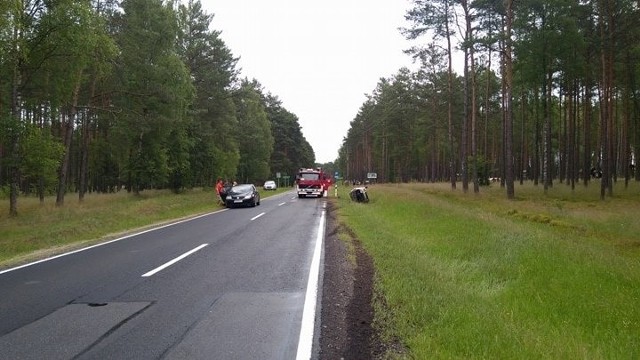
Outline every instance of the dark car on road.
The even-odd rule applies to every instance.
[[[226,194],[225,205],[230,208],[238,206],[248,206],[255,207],[256,205],[260,205],[260,195],[256,187],[252,184],[240,184],[234,186],[229,189]]]

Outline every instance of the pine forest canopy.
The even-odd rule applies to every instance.
[[[293,174],[297,168],[315,164],[315,154],[302,133],[297,116],[284,108],[277,96],[266,92],[257,80],[241,79],[236,58],[215,29],[215,15],[204,13],[200,1],[124,0],[5,0],[0,3],[0,190],[10,198],[10,214],[17,214],[17,194],[57,195],[56,204],[63,205],[66,192],[77,193],[81,201],[87,192],[140,191],[153,188],[183,189],[212,186],[218,177],[258,183],[278,173]],[[635,165],[640,149],[640,96],[637,83],[640,72],[640,31],[638,2],[628,0],[591,2],[526,0],[522,1],[413,0],[402,34],[425,45],[406,50],[421,65],[418,70],[399,69],[395,76],[381,80],[353,119],[334,166],[346,179],[363,179],[369,171],[378,173],[378,181],[450,181],[453,189],[460,180],[466,192],[471,181],[475,192],[491,178],[500,179],[512,199],[514,180],[542,182],[545,190],[556,180],[573,186],[599,178],[602,198],[612,194],[612,181],[640,181],[640,171]],[[453,71],[452,58],[455,50],[464,53],[465,65],[462,76]]]
[[[266,92],[257,80],[240,79],[237,60],[215,30],[215,15],[204,13],[200,1],[122,0],[3,0],[0,4],[0,191],[10,196],[10,214],[17,214],[17,193],[38,195],[57,194],[57,205],[63,205],[66,192],[76,192],[81,200],[87,192],[112,192],[124,188],[135,193],[152,188],[169,188],[176,192],[193,187],[212,187],[217,178],[257,183],[272,177],[275,172],[294,174],[296,169],[316,162],[313,150],[303,135],[296,115],[286,110],[276,96]]]
[[[407,50],[421,66],[416,72],[401,68],[395,76],[381,80],[360,109],[343,141],[337,164],[349,179],[363,180],[368,172],[377,172],[379,181],[451,181],[453,189],[460,180],[465,192],[472,181],[476,192],[491,179],[500,180],[507,188],[507,196],[513,198],[513,180],[542,182],[545,192],[556,180],[573,187],[581,182],[586,186],[595,178],[599,179],[601,198],[612,195],[612,183],[619,179],[640,181],[637,158],[640,153],[640,31],[640,8],[637,1],[568,1],[564,0],[486,1],[413,0],[406,17],[409,26],[401,30],[407,39],[420,40],[424,45]],[[460,76],[452,70],[452,58],[456,50],[464,54],[464,72]]]

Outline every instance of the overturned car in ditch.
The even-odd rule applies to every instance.
[[[365,186],[363,187],[358,187],[354,188],[351,190],[349,195],[352,201],[358,202],[365,203],[369,202],[369,198],[367,192],[367,187]]]

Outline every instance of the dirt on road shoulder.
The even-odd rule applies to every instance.
[[[389,347],[381,341],[381,338],[373,326],[374,314],[373,304],[375,271],[373,262],[353,233],[337,221],[335,211],[335,205],[329,200],[328,205],[326,234],[325,238],[324,275],[323,279],[319,359],[379,359],[384,357]],[[339,238],[338,234],[342,234],[343,239]]]

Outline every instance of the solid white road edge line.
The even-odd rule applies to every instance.
[[[195,248],[164,264],[157,268],[146,273],[141,276],[143,277],[149,277],[166,268],[194,253],[207,246],[209,245],[205,243]]]
[[[326,211],[323,209],[318,228],[314,252],[312,260],[306,292],[299,340],[296,359],[301,360],[311,359],[314,332],[319,276],[321,252],[324,238],[324,234]]]
[[[106,245],[140,235],[172,226],[194,220],[228,210],[227,208],[223,209],[182,220],[174,222],[131,234],[108,241],[75,250],[50,257],[25,264],[0,271],[0,275],[17,270],[63,257]]]
[[[263,212],[259,214],[258,215],[250,219],[250,221],[255,221],[253,220],[257,219],[262,216],[266,214]]]

